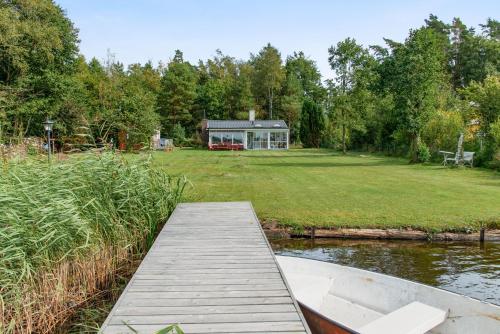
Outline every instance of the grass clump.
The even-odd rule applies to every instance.
[[[129,162],[111,153],[97,154],[87,154],[49,165],[45,162],[32,160],[5,163],[0,175],[0,332],[31,333],[49,333],[73,314],[78,307],[112,282],[115,274],[123,265],[148,249],[155,236],[180,199],[185,185],[185,178],[172,178],[163,171],[151,168],[150,159],[135,159]]]

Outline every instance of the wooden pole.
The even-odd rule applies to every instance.
[[[485,227],[481,228],[480,233],[480,241],[482,244],[485,240],[485,228],[483,228]]]

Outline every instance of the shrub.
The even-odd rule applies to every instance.
[[[418,161],[424,163],[429,161],[431,157],[431,155],[430,151],[428,147],[424,142],[420,141],[418,145],[417,152]]]
[[[495,169],[500,170],[500,117],[495,121],[497,122],[492,123],[490,127],[490,134],[492,142],[491,145],[492,149],[492,154],[491,161],[489,164],[490,167]]]
[[[422,132],[422,139],[429,144],[430,151],[435,153],[440,150],[455,151],[457,147],[457,140],[460,133],[464,131],[464,123],[460,113],[452,111],[440,111],[435,114],[432,117],[425,126]]]
[[[490,133],[493,139],[497,146],[498,147],[500,148],[500,116],[496,121],[490,125]]]
[[[172,129],[172,138],[174,142],[174,145],[178,146],[182,146],[185,144],[186,140],[186,136],[184,126],[183,128],[181,124],[176,123]]]
[[[0,204],[2,211],[0,218],[0,332],[52,332],[55,326],[70,316],[74,308],[67,305],[78,305],[111,282],[116,271],[134,256],[147,250],[158,230],[180,200],[185,184],[184,178],[174,179],[163,172],[152,168],[149,159],[136,158],[129,162],[110,152],[101,155],[87,154],[49,165],[44,161],[27,160],[18,163],[8,162],[0,172]]]

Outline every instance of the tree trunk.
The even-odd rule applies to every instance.
[[[418,163],[418,145],[420,141],[420,137],[418,133],[411,135],[410,152],[410,163]]]
[[[270,112],[269,119],[272,119],[273,105],[273,90],[274,89],[270,88],[269,99],[269,106]]]
[[[342,128],[342,148],[343,154],[346,154],[346,127],[343,123]]]

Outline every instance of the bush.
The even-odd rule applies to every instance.
[[[151,245],[156,233],[170,214],[181,197],[185,183],[184,178],[174,179],[163,172],[152,168],[149,159],[135,159],[130,163],[111,153],[101,155],[87,154],[75,156],[64,162],[54,163],[50,166],[44,161],[27,160],[18,163],[8,162],[0,172],[0,203],[2,210],[0,221],[0,332],[50,332],[75,310],[67,305],[78,305],[97,292],[99,288],[113,281],[113,276],[119,268],[130,261],[132,256],[143,253]]]
[[[421,141],[418,145],[417,153],[418,161],[424,163],[429,161],[431,157],[431,155],[430,151],[428,147],[425,143]]]
[[[491,152],[489,152],[491,155],[491,160],[488,165],[491,168],[495,169],[500,170],[500,116],[495,122],[490,125],[490,133],[491,139],[490,148]]]
[[[174,125],[174,126],[172,129],[172,138],[174,142],[174,145],[178,146],[182,146],[185,144],[186,140],[186,135],[184,127],[178,123]]]
[[[490,125],[490,133],[492,137],[493,140],[498,148],[500,148],[500,116],[496,121]]]
[[[460,133],[464,131],[464,122],[460,113],[452,111],[440,111],[434,114],[424,127],[422,133],[422,139],[430,145],[429,150],[434,153],[438,152],[439,150],[456,151],[457,145],[457,140]]]

